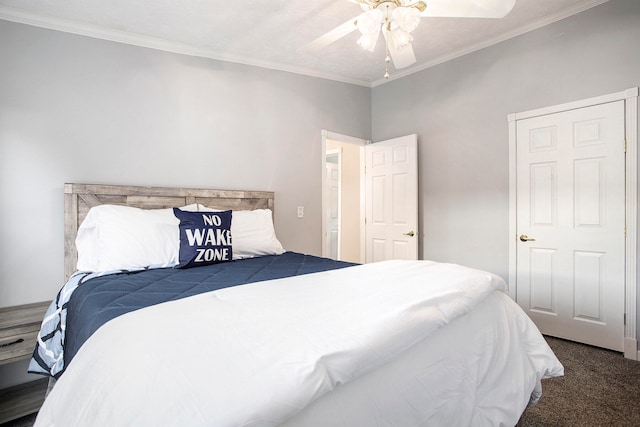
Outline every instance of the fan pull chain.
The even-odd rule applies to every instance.
[[[387,43],[386,51],[385,64],[385,71],[384,78],[387,79],[389,78],[389,72],[388,70],[389,64],[391,60],[390,53],[388,47],[388,41]]]
[[[391,28],[391,25],[389,17],[389,6],[387,3],[386,8],[386,14],[385,21],[382,31],[388,31],[384,34],[385,36],[385,46],[386,50],[385,63],[385,71],[384,78],[389,80],[389,74],[388,67],[389,69],[389,64],[391,60],[389,48],[389,40]]]

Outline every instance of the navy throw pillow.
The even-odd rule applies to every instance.
[[[232,211],[206,212],[186,212],[174,207],[174,214],[180,221],[179,230],[180,238],[179,261],[175,268],[187,268],[228,261],[232,261],[232,246],[231,231]]]

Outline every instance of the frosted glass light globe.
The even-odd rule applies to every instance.
[[[373,9],[360,15],[357,20],[357,26],[359,30],[362,34],[371,34],[380,30],[383,17],[382,12],[377,9]]]
[[[413,7],[397,7],[393,12],[392,17],[392,21],[402,30],[409,33],[415,30],[420,22],[420,14],[419,10]]]

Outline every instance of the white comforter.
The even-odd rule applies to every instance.
[[[388,261],[338,270],[229,288],[139,310],[112,320],[96,332],[80,350],[45,402],[37,418],[36,426],[150,426],[173,425],[196,426],[275,426],[293,417],[323,395],[400,358],[435,331],[466,313],[497,290],[506,290],[503,280],[489,273],[453,265],[422,261]],[[542,352],[549,365],[532,369],[531,384],[546,376],[561,374],[562,368],[548,348],[543,346],[533,351]],[[447,381],[448,375],[441,375],[441,381]],[[518,401],[506,405],[524,405]]]

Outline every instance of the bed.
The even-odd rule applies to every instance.
[[[57,379],[38,415],[35,426],[132,425],[245,426],[324,426],[515,425],[523,411],[541,397],[541,379],[562,375],[563,368],[531,321],[508,296],[505,282],[494,274],[444,262],[393,260],[359,266],[284,250],[276,237],[273,222],[274,193],[174,188],[65,184],[65,284],[47,312],[29,370]]]

